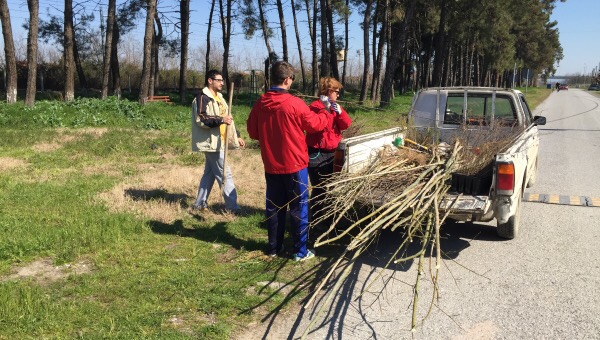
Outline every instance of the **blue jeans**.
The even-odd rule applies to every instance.
[[[267,224],[270,254],[276,253],[282,248],[285,233],[286,217],[288,208],[291,216],[292,231],[292,235],[294,243],[294,253],[301,257],[306,256],[307,252],[308,230],[308,172],[306,168],[291,174],[273,174],[265,173],[266,183],[266,210],[265,212]]]
[[[224,151],[219,152],[205,152],[205,163],[204,172],[201,178],[199,185],[197,198],[194,204],[195,207],[207,207],[207,201],[215,180],[216,180],[220,188],[222,188],[223,176]],[[223,191],[223,195],[225,203],[225,208],[229,210],[236,210],[240,209],[237,203],[237,194],[229,166],[227,167],[225,187]]]

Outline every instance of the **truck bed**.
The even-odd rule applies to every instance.
[[[336,171],[341,172],[355,173],[360,171],[370,164],[377,156],[379,152],[386,145],[391,145],[396,138],[404,138],[404,127],[396,127],[376,132],[344,139],[339,144],[336,153],[336,160],[340,162],[335,163],[337,167]]]

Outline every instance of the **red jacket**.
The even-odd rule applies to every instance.
[[[310,110],[303,100],[293,96],[283,89],[279,91],[270,91],[262,95],[260,99],[254,104],[247,121],[247,130],[251,139],[259,140],[262,159],[264,164],[265,172],[271,174],[290,174],[308,167],[308,152],[304,132],[315,133],[324,129],[328,122],[327,117],[321,114],[316,114]]]
[[[329,112],[320,100],[315,100],[310,106],[311,111],[325,115],[328,119],[328,123],[324,130],[319,132],[306,134],[306,144],[310,147],[317,149],[331,150],[336,149],[342,138],[341,131],[348,129],[353,121],[342,107],[342,113],[338,115],[334,112]]]

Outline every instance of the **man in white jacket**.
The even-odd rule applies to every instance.
[[[215,70],[209,70],[206,75],[205,86],[193,102],[192,113],[192,151],[202,151],[205,156],[205,167],[199,185],[197,198],[192,209],[198,211],[206,209],[208,197],[216,179],[221,189],[223,183],[223,174],[225,143],[229,142],[234,147],[244,147],[245,143],[235,128],[232,117],[228,113],[228,106],[221,93],[224,83],[224,79],[221,73]],[[226,210],[237,214],[240,210],[237,200],[237,194],[230,170],[227,166],[225,185],[223,192]],[[228,129],[230,133],[226,136]]]

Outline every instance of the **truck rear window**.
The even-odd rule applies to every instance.
[[[458,125],[464,123],[468,125],[489,125],[492,114],[492,94],[475,94],[467,96],[466,111],[466,117],[464,114],[464,93],[458,93],[454,94],[450,93],[448,95],[444,117],[444,124],[453,124]],[[502,123],[502,125],[512,125],[518,120],[511,98],[507,96],[497,95],[495,99],[495,105],[494,118],[496,122]]]

